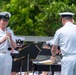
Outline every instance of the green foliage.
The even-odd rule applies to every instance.
[[[11,12],[12,16],[10,20],[9,26],[10,24],[10,26],[14,31],[16,35],[33,35],[37,36],[35,35],[40,36],[53,36],[56,30],[61,27],[60,18],[59,14],[57,13],[68,11],[70,11],[75,13],[76,11],[75,7],[76,9],[75,1],[73,0],[74,1],[70,0],[72,1],[66,0],[9,0],[11,1],[7,4],[5,6],[3,10]]]

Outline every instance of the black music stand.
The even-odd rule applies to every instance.
[[[14,62],[19,61],[22,63],[20,64],[20,75],[21,75],[21,73],[22,71],[25,71],[24,69],[27,68],[27,75],[28,75],[28,72],[30,69],[29,68],[30,66],[29,65],[30,65],[30,61],[37,58],[36,58],[40,50],[39,50],[39,47],[36,44],[24,45],[22,48],[19,49],[19,54],[18,57],[14,59]],[[32,64],[31,64],[31,67],[32,67]],[[26,61],[24,62],[24,60]],[[23,69],[23,67],[25,68]],[[28,66],[26,67],[26,66]],[[32,62],[31,63],[32,63]],[[27,64],[27,65],[26,64]],[[25,67],[24,66],[25,66]]]
[[[46,44],[47,43],[42,43],[41,50],[42,51],[38,54],[41,55],[51,55],[51,46]],[[43,48],[46,46],[50,47],[48,48]]]

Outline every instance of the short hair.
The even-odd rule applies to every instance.
[[[72,17],[70,16],[66,16],[61,18],[65,18],[67,20],[72,20]]]

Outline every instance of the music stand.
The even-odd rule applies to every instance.
[[[41,50],[42,51],[38,54],[41,55],[51,55],[51,46],[46,44],[47,43],[42,43]]]
[[[33,60],[34,58],[35,60],[40,50],[38,46],[35,44],[31,44],[29,45],[25,45],[21,48],[19,49],[19,53],[18,57],[13,60],[15,61],[19,61],[17,60],[21,61],[20,72],[23,72],[22,71],[22,67],[25,66],[23,61],[26,60],[27,62],[26,61],[27,66],[26,64],[27,68],[27,75],[28,75],[29,67],[29,61]],[[22,73],[20,73],[20,74],[21,74]]]

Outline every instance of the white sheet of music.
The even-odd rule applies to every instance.
[[[49,63],[47,62],[52,63],[54,63],[50,60],[44,60],[42,61],[36,61],[32,62],[36,64],[37,63],[43,64],[44,63]],[[59,64],[61,64],[61,62],[56,62]]]
[[[43,60],[45,61],[41,61],[38,63],[42,63],[53,62],[51,60]]]

